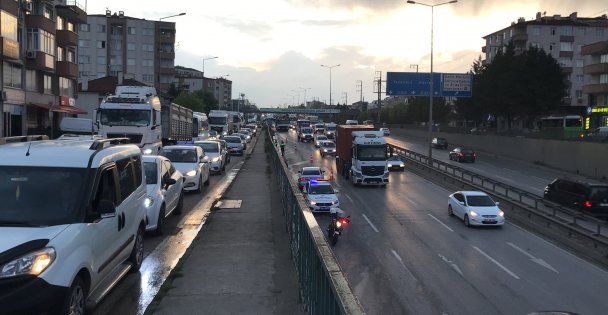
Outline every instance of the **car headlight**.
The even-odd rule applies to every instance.
[[[504,217],[504,212],[503,211],[499,211],[498,215],[501,217]]]
[[[332,205],[336,205],[340,203],[339,202],[338,200],[334,200],[333,202],[332,200]]]
[[[152,197],[148,196],[144,199],[144,204],[146,208],[150,208],[154,203],[154,199]]]
[[[32,275],[37,276],[49,267],[54,261],[56,257],[56,253],[54,248],[49,247],[28,254],[20,257],[0,266],[0,279],[13,277],[23,275]]]
[[[400,163],[400,167],[404,167],[404,163]]]
[[[324,152],[328,152],[328,150],[327,149],[323,149]]]
[[[218,157],[216,157],[212,158],[211,162],[218,162],[220,159],[219,155]]]
[[[388,167],[390,168],[394,166],[390,163],[386,165],[388,166],[386,167]]]
[[[475,217],[478,216],[478,212],[477,214],[476,212],[471,210],[470,212],[469,210],[469,214],[471,217]]]
[[[150,155],[152,153],[152,149],[148,149],[150,148],[146,149],[143,149],[141,150],[143,155]]]
[[[188,171],[186,174],[186,176],[187,176],[191,177],[196,175],[197,173],[197,171],[195,170],[190,170],[192,171]]]
[[[314,206],[315,204],[316,206],[316,202],[314,201],[310,201],[310,204]]]

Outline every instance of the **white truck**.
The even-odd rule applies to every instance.
[[[233,117],[231,113],[227,111],[219,110],[210,110],[208,117],[208,122],[209,130],[213,130],[217,132],[221,135],[228,135],[234,133]]]
[[[373,185],[386,186],[389,181],[389,172],[387,167],[388,149],[386,141],[384,137],[383,132],[374,130],[373,126],[353,125],[338,125],[336,135],[336,168],[338,173],[350,180],[353,185]]]
[[[156,92],[156,88],[145,86],[118,86],[114,95],[108,95],[103,99],[96,112],[96,120],[99,130],[99,135],[108,138],[129,137],[131,143],[138,145],[145,154],[157,153],[162,146],[168,144],[174,144],[180,141],[192,141],[192,125],[193,117],[192,110],[173,103],[169,100],[161,99]]]

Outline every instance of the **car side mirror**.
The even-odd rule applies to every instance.
[[[501,203],[497,201],[496,203],[495,201],[496,206],[499,206],[500,204]]]
[[[168,186],[176,184],[177,181],[175,179],[171,178],[168,178],[164,180],[164,183]]]
[[[334,193],[337,194],[339,193],[339,190],[335,189],[334,188]]]
[[[465,206],[465,202],[461,201],[459,201],[459,204]]]
[[[209,161],[209,157],[207,156],[203,156],[205,157],[201,157],[201,162],[204,163],[208,163]]]

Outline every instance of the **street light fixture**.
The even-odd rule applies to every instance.
[[[337,65],[329,66],[325,65],[321,65],[322,67],[329,68],[330,72],[330,81],[329,88],[330,86],[329,93],[329,99],[330,107],[332,104],[332,86],[331,88],[332,81],[331,77],[332,78],[331,74],[332,72],[332,68],[340,66],[340,64],[335,64]]]
[[[433,31],[434,7],[447,4],[456,3],[458,0],[454,0],[437,4],[431,5],[410,0],[407,1],[408,4],[417,4],[432,8],[431,9],[431,44],[430,51],[431,49],[430,58],[430,63],[429,98],[429,104],[428,139],[429,152],[428,155],[428,163],[433,166],[432,151],[432,136],[433,124],[432,115],[434,90],[433,89],[434,86],[433,81]]]
[[[184,12],[174,15],[163,17],[158,20],[161,21],[161,20],[173,17],[182,16],[187,14]]]
[[[208,60],[220,58],[217,56],[213,56],[215,57],[203,58],[203,62],[202,73],[204,79],[205,64],[205,61]]]

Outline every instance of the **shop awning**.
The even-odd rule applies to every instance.
[[[50,108],[52,112],[58,112],[72,114],[83,114],[81,115],[87,114],[87,112],[77,107],[73,106],[66,106],[54,105]],[[45,104],[35,103],[28,103],[28,105],[32,105],[37,107],[48,111],[49,110],[49,106]]]

